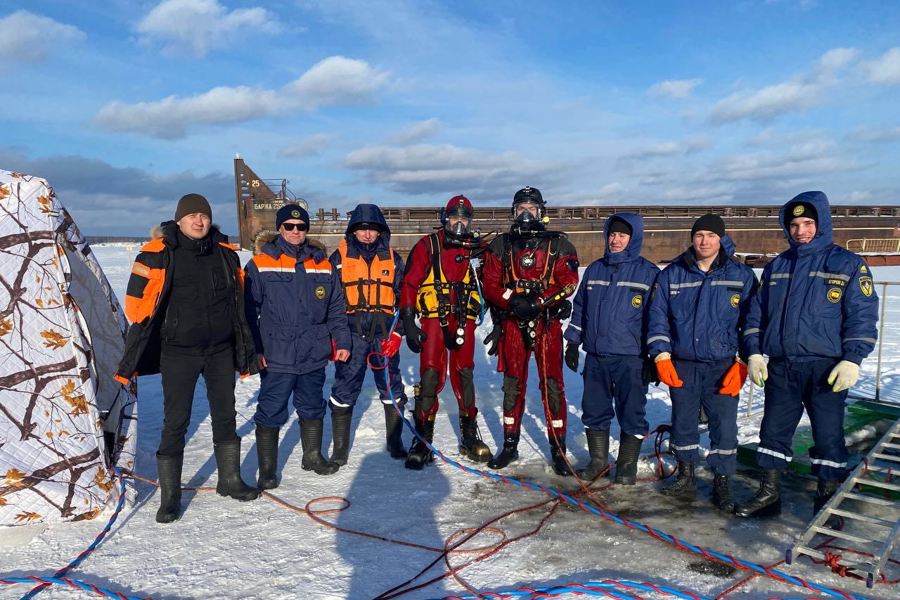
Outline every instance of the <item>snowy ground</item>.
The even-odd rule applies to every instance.
[[[383,451],[383,418],[372,380],[368,379],[355,415],[350,463],[333,477],[321,477],[299,469],[299,435],[295,418],[283,432],[278,461],[283,484],[275,491],[278,498],[299,508],[319,497],[342,496],[350,502],[347,510],[321,517],[341,527],[428,547],[412,547],[336,531],[266,498],[242,504],[207,491],[185,494],[185,515],[175,524],[161,527],[153,521],[159,498],[153,485],[137,483],[138,503],[124,512],[109,537],[73,576],[129,594],[161,598],[373,598],[406,581],[439,557],[439,551],[456,532],[478,526],[510,510],[546,501],[547,495],[473,476],[442,463],[420,472],[407,471]],[[493,590],[607,579],[646,581],[716,597],[742,577],[636,531],[563,505],[555,510],[538,533],[506,545],[499,552],[460,571],[461,577],[474,589]],[[811,483],[794,476],[787,481],[785,512],[779,520],[739,521],[718,513],[707,501],[711,476],[703,468],[699,499],[686,507],[661,496],[649,462],[640,473],[648,479],[633,488],[613,487],[595,495],[612,513],[648,525],[702,547],[765,565],[777,563],[811,517]],[[93,541],[103,522],[54,525],[21,547],[0,544],[0,575],[51,575]],[[530,391],[519,460],[505,474],[573,493],[575,482],[552,474],[539,396]],[[199,384],[185,460],[184,483],[189,486],[214,486],[216,481],[205,389]],[[158,375],[140,380],[138,474],[156,479],[154,455],[161,424],[161,393]],[[502,438],[500,378],[482,345],[476,354],[476,377],[483,435],[493,451]],[[883,351],[881,399],[900,402],[900,332],[900,285],[892,291],[884,316],[888,326]],[[258,376],[237,383],[238,433],[244,437],[243,476],[253,482],[257,465],[252,424]],[[468,542],[463,548],[485,547],[530,531],[554,508],[552,503],[503,519]],[[885,599],[900,597],[898,586],[877,586],[873,591],[854,580],[839,577],[804,559],[783,570],[823,585],[839,587],[865,597]],[[570,402],[568,431],[570,461],[585,462],[587,455],[580,419],[581,378],[566,369],[566,391]],[[136,247],[101,244],[93,248],[121,299]],[[812,597],[813,592],[756,577],[727,598],[757,600],[774,597]],[[457,410],[450,389],[444,391],[435,436],[435,444],[456,460]],[[647,409],[651,428],[668,421],[669,405],[666,389],[651,388]],[[437,598],[465,591],[451,576],[402,597]],[[856,392],[869,398],[875,394],[875,356],[866,362]],[[403,346],[403,377],[410,393],[418,362]],[[743,472],[736,483],[739,499],[752,494],[754,483]],[[874,269],[875,281],[900,280],[900,268]],[[742,439],[752,439],[758,426],[758,414],[742,421]],[[448,571],[443,559],[416,581],[423,582]],[[80,592],[54,588],[42,593],[44,598],[69,598]],[[0,587],[0,598],[20,597],[26,586]],[[475,555],[454,552],[449,564],[460,565]],[[747,405],[762,406],[759,390]],[[318,508],[338,508],[338,501],[319,503]],[[532,374],[528,389],[537,390],[536,377]],[[646,441],[643,452],[652,453],[652,440]]]

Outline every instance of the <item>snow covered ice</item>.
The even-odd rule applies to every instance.
[[[420,472],[408,471],[384,451],[384,421],[372,380],[368,378],[354,414],[350,462],[334,476],[324,477],[300,470],[299,434],[295,415],[282,433],[279,454],[280,485],[274,495],[300,510],[294,511],[265,498],[243,504],[208,491],[185,493],[183,518],[171,525],[156,525],[157,489],[137,481],[138,503],[124,511],[107,539],[84,564],[68,575],[130,595],[164,598],[272,599],[277,598],[373,598],[412,577],[436,558],[454,532],[476,527],[506,511],[552,500],[535,509],[499,521],[464,545],[462,549],[482,548],[533,530],[549,511],[554,511],[541,530],[460,571],[459,576],[475,590],[496,590],[608,579],[644,581],[715,597],[745,576],[637,532],[564,504],[554,509],[554,501],[545,494],[467,474],[439,461]],[[696,545],[764,565],[778,563],[811,517],[813,481],[794,476],[786,478],[784,515],[775,520],[738,520],[718,513],[708,501],[712,475],[701,467],[698,499],[688,508],[659,494],[651,463],[645,462],[639,475],[646,480],[631,488],[616,486],[595,495],[611,513],[648,525]],[[105,523],[109,510],[100,519],[45,528],[25,545],[12,545],[13,534],[0,529],[0,572],[4,576],[51,575],[89,545]],[[553,475],[533,364],[519,460],[503,474],[572,493],[578,491],[574,480]],[[198,385],[185,455],[184,486],[215,486],[215,464],[203,382]],[[162,421],[162,400],[159,376],[140,378],[137,473],[155,480],[155,453]],[[482,345],[476,351],[476,383],[482,435],[493,451],[502,440],[502,380]],[[900,403],[900,331],[900,287],[893,289],[884,313],[886,323],[881,380],[881,400]],[[868,598],[898,598],[898,586],[877,585],[869,591],[861,581],[840,577],[804,558],[781,570],[825,586],[840,588]],[[242,472],[246,481],[255,481],[257,464],[252,421],[259,376],[236,383],[239,434],[244,438]],[[582,465],[588,459],[580,418],[581,378],[566,369],[569,460]],[[137,245],[111,244],[92,247],[121,300]],[[448,386],[443,393],[433,440],[450,457],[476,468],[457,455],[458,411]],[[310,500],[334,495],[348,499],[347,509],[320,517],[340,527],[428,547],[413,547],[357,536],[317,524],[302,511]],[[814,592],[756,576],[727,598],[757,600],[775,597],[813,597]],[[448,576],[401,597],[437,598],[465,591],[460,582]],[[669,420],[668,393],[652,386],[646,412],[652,428]],[[865,363],[853,395],[875,396],[875,352]],[[418,358],[402,346],[401,365],[410,398],[418,369]],[[763,395],[756,389],[753,403],[757,413],[741,421],[741,441],[755,438]],[[749,471],[738,476],[736,497],[745,498],[756,488]],[[873,268],[876,283],[900,280],[900,268]],[[42,598],[72,598],[84,593],[54,586],[41,593]],[[442,559],[415,582],[423,582],[446,573],[447,566]],[[30,586],[0,586],[1,598],[21,597]],[[461,565],[478,555],[456,551],[449,556],[450,565]],[[315,502],[313,510],[341,508],[339,500]],[[652,436],[642,447],[645,456],[653,452]],[[482,339],[489,330],[488,322],[477,333]],[[744,388],[740,416],[746,415]],[[887,573],[900,576],[895,565]]]

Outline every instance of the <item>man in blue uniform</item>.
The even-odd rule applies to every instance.
[[[573,314],[564,336],[568,343],[565,353],[565,362],[570,369],[577,372],[579,360],[579,346],[583,345],[586,355],[583,376],[582,416],[591,462],[577,473],[579,478],[592,480],[603,472],[608,466],[609,430],[613,415],[617,417],[620,429],[620,443],[617,457],[615,483],[627,485],[635,484],[640,448],[649,428],[645,415],[646,396],[648,383],[644,378],[646,316],[650,292],[659,272],[659,267],[640,256],[643,238],[643,220],[638,214],[620,213],[608,218],[603,229],[607,241],[605,256],[593,262],[585,271],[573,303]]]
[[[401,439],[402,420],[390,399],[392,395],[402,412],[407,400],[399,367],[399,354],[402,326],[390,329],[398,308],[404,265],[400,256],[390,245],[391,232],[379,207],[373,204],[359,204],[351,213],[344,239],[329,259],[340,274],[346,302],[352,343],[350,357],[347,362],[336,362],[335,379],[330,397],[333,443],[332,461],[340,465],[346,464],[349,456],[350,424],[354,407],[360,394],[372,353],[383,353],[385,357],[374,357],[371,363],[380,366],[387,360],[386,368],[373,370],[374,381],[384,408],[387,448],[393,458],[404,459],[408,456]],[[390,392],[387,385],[386,377],[390,378]]]
[[[266,243],[245,267],[247,282],[245,308],[256,346],[261,370],[261,383],[255,420],[260,473],[258,484],[259,489],[277,488],[276,466],[279,430],[288,420],[287,402],[291,394],[300,419],[302,455],[301,467],[321,475],[334,474],[340,465],[325,460],[321,453],[323,432],[325,367],[334,347],[334,360],[343,362],[348,359],[351,346],[345,303],[338,275],[322,249],[308,242],[309,217],[307,211],[297,204],[286,204],[276,214],[277,237]]]
[[[660,380],[669,387],[672,404],[672,427],[671,442],[678,464],[676,481],[662,491],[669,496],[691,499],[696,495],[695,466],[699,458],[699,412],[702,407],[709,419],[710,450],[707,456],[707,464],[714,473],[713,502],[720,510],[731,512],[734,506],[730,485],[730,477],[736,469],[738,395],[748,373],[745,364],[738,355],[739,339],[757,283],[753,270],[733,259],[734,243],[725,233],[725,224],[718,215],[708,214],[697,219],[691,230],[692,246],[661,272],[651,302],[647,342],[650,354],[654,358]]]
[[[819,478],[814,503],[816,513],[823,506],[846,476],[847,452],[844,440],[843,424],[847,391],[858,379],[860,362],[874,349],[877,334],[878,302],[870,270],[859,256],[833,243],[830,208],[826,194],[818,191],[801,193],[781,208],[780,220],[790,247],[764,268],[760,292],[753,301],[744,334],[749,357],[749,372],[753,381],[765,389],[765,405],[756,462],[764,471],[759,490],[751,500],[735,509],[741,518],[780,514],[780,475],[792,458],[792,438],[805,407],[811,422],[814,446],[809,450],[813,474]],[[768,366],[762,355],[769,355]]]

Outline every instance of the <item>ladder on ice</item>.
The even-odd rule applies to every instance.
[[[807,555],[818,560],[826,560],[824,552],[810,546],[811,540],[818,534],[836,537],[846,548],[865,553],[843,552],[837,564],[865,573],[867,586],[872,587],[882,571],[900,535],[900,421],[898,419],[853,471],[809,525],[792,548],[788,550],[786,558],[788,564],[801,555]],[[844,526],[843,530],[834,530],[825,526],[831,516],[843,517]],[[896,482],[890,482],[893,476]]]

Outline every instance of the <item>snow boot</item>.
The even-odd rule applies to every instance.
[[[392,404],[383,404],[385,416],[386,446],[391,458],[398,459],[406,459],[408,455],[407,450],[404,448],[402,440],[403,419],[397,412]],[[404,403],[398,403],[398,407],[402,413],[404,407]]]
[[[774,516],[780,514],[781,510],[780,483],[781,471],[776,469],[769,469],[764,471],[757,493],[745,504],[735,505],[735,515],[745,518],[752,517]]]
[[[512,462],[519,458],[517,447],[520,437],[518,433],[508,433],[504,435],[504,443],[502,448],[495,457],[489,460],[487,466],[492,469],[501,469],[506,467]]]
[[[662,490],[662,493],[667,496],[688,500],[692,500],[696,494],[695,464],[679,461],[678,464],[676,478],[675,482]]]
[[[566,443],[564,439],[555,441],[550,438],[550,446],[553,471],[560,476],[571,476],[573,475],[571,466],[567,462],[565,457],[566,451]]]
[[[622,485],[635,485],[639,459],[643,438],[627,434],[621,434],[619,449],[616,464],[616,468],[615,483]]]
[[[433,461],[434,457],[433,453],[425,443],[417,437],[413,442],[404,465],[406,469],[417,470],[422,470],[425,466]],[[432,443],[434,427],[434,416],[424,416],[416,411],[414,419],[417,433],[430,444]]]
[[[348,461],[350,446],[350,433],[353,407],[336,407],[332,405],[331,409],[332,441],[333,447],[330,461],[340,466],[346,465]]]
[[[482,441],[475,416],[471,417],[460,416],[460,428],[462,438],[459,447],[460,453],[471,460],[477,462],[486,462],[490,460],[492,456],[489,447]]]
[[[279,483],[277,477],[277,462],[278,448],[279,428],[257,425],[255,430],[256,434],[256,442],[258,458],[259,474],[257,485],[259,490],[265,490],[277,488]]]
[[[256,499],[259,494],[259,490],[246,484],[241,478],[240,471],[241,439],[237,438],[232,441],[214,444],[214,452],[217,464],[218,478],[216,489],[217,494],[241,501],[248,501]]]
[[[735,506],[730,486],[730,479],[728,475],[714,475],[712,501],[718,509],[728,513],[732,513]]]
[[[300,428],[302,453],[301,468],[307,471],[311,470],[320,475],[330,475],[336,473],[340,467],[337,463],[326,460],[321,452],[323,433],[323,419],[300,419]]]
[[[161,524],[174,522],[180,518],[181,502],[181,479],[183,459],[183,454],[175,456],[165,456],[157,454],[157,462],[160,493],[160,507],[155,515],[156,522]]]
[[[578,478],[592,482],[595,478],[608,469],[609,430],[596,430],[589,428],[585,428],[589,453],[591,460],[589,464],[584,468],[576,471]]]

